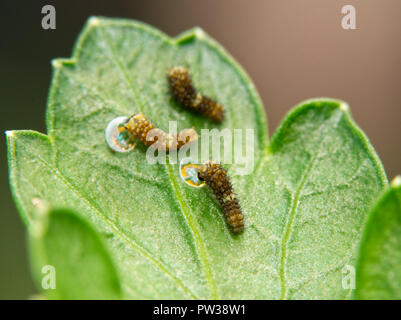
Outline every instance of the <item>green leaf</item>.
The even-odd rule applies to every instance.
[[[361,243],[360,254],[356,271],[356,286],[355,297],[359,299],[401,299],[401,274],[400,276],[401,263],[401,177],[396,177],[391,184],[391,186],[381,196],[371,210]]]
[[[118,299],[122,298],[120,283],[114,266],[102,240],[94,229],[86,222],[72,211],[64,209],[59,209],[43,213],[31,223],[30,232],[30,243],[32,267],[33,273],[38,281],[38,287],[42,289],[48,298],[57,299]]]
[[[47,110],[48,136],[27,130],[8,132],[10,177],[13,193],[24,220],[29,224],[33,211],[32,198],[44,199],[53,207],[71,207],[88,219],[107,242],[119,273],[125,298],[206,299],[210,298],[241,299],[347,298],[350,292],[341,288],[342,266],[353,263],[369,204],[387,183],[381,164],[368,140],[352,121],[345,102],[328,99],[315,99],[299,105],[286,117],[269,144],[262,104],[250,80],[229,55],[200,29],[193,29],[173,39],[142,23],[117,19],[91,18],[80,36],[71,60],[54,60],[54,73]],[[108,122],[115,117],[141,111],[161,128],[168,131],[168,120],[178,120],[178,130],[193,126],[198,131],[216,126],[206,119],[181,108],[169,96],[166,80],[166,70],[175,65],[188,65],[192,73],[195,84],[201,91],[222,103],[226,109],[226,118],[217,128],[255,129],[255,168],[251,175],[232,177],[233,186],[239,198],[245,218],[245,232],[234,236],[226,226],[221,209],[209,190],[192,188],[181,182],[177,165],[172,163],[151,165],[146,161],[146,148],[138,147],[129,154],[112,153],[105,143],[104,130]]]

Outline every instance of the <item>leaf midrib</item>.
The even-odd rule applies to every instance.
[[[291,207],[290,211],[290,215],[287,221],[283,238],[280,249],[281,253],[280,262],[280,269],[279,269],[281,288],[281,299],[283,300],[287,298],[286,275],[286,268],[287,248],[288,242],[291,234],[293,222],[295,217],[298,206],[299,200],[304,186],[318,158],[318,153],[312,159],[304,174],[296,190],[295,194],[293,198]]]
[[[212,271],[208,260],[207,253],[205,246],[203,242],[195,220],[194,220],[190,209],[187,205],[176,178],[173,169],[172,165],[167,161],[166,166],[169,178],[171,182],[172,188],[180,207],[182,213],[186,221],[195,241],[196,247],[199,252],[199,258],[203,265],[206,281],[207,279],[212,299],[218,299],[217,293]]]
[[[171,164],[167,161],[165,168],[171,183],[173,193],[176,195],[181,211],[193,236],[195,244],[198,249],[198,258],[202,263],[204,274],[208,284],[211,296],[213,299],[217,299],[217,293],[210,265],[208,259],[206,249],[195,221],[192,217],[189,207],[186,204],[179,188],[178,183]],[[103,32],[102,28],[98,28],[99,31],[108,49],[109,56],[112,61],[118,68],[133,95],[134,100],[137,105],[143,107],[133,84],[130,78],[125,71],[121,63],[115,55]]]

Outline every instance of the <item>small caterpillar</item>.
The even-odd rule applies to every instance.
[[[169,70],[167,75],[171,92],[178,102],[187,108],[205,115],[216,122],[220,122],[223,120],[224,112],[223,106],[210,98],[199,93],[192,84],[192,81],[187,68],[178,66],[179,67],[174,67]]]
[[[207,185],[211,188],[221,206],[227,222],[234,233],[239,233],[243,231],[244,227],[244,221],[239,202],[235,195],[225,169],[219,164],[209,161],[202,165],[198,172],[198,176],[200,180],[205,181]]]
[[[168,134],[162,130],[157,128],[145,117],[143,113],[137,113],[128,118],[126,122],[121,124],[118,128],[119,133],[127,133],[130,140],[138,139],[148,146],[155,144],[158,150],[163,150],[167,151],[179,149],[186,144],[196,141],[199,137],[195,130],[192,128],[183,130],[178,134]]]

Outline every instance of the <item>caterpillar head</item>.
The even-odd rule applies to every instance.
[[[186,78],[188,75],[188,68],[181,66],[175,66],[177,67],[170,68],[167,73],[167,76],[172,79],[179,79],[183,77]]]
[[[189,128],[183,130],[179,133],[178,140],[184,142],[184,144],[190,144],[198,140],[199,136],[194,128]]]
[[[202,164],[198,172],[198,178],[202,181],[209,180],[217,169],[221,168],[221,165],[211,160],[209,160]]]

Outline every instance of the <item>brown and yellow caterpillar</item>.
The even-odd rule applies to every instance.
[[[140,140],[147,146],[155,145],[158,150],[163,150],[167,151],[179,149],[186,144],[196,141],[199,137],[195,130],[192,128],[183,130],[178,134],[168,134],[162,130],[157,128],[147,119],[143,113],[137,113],[128,118],[126,122],[121,124],[118,128],[119,133],[127,133],[130,140]]]
[[[171,93],[178,102],[185,107],[205,115],[216,122],[220,122],[223,120],[224,112],[223,106],[210,98],[199,93],[192,84],[192,81],[187,68],[178,66],[170,69],[167,74]]]
[[[239,233],[243,231],[244,227],[244,219],[239,202],[235,195],[225,169],[219,164],[209,161],[202,165],[198,172],[198,178],[206,183],[210,187],[221,206],[225,217],[228,224],[234,233]]]

